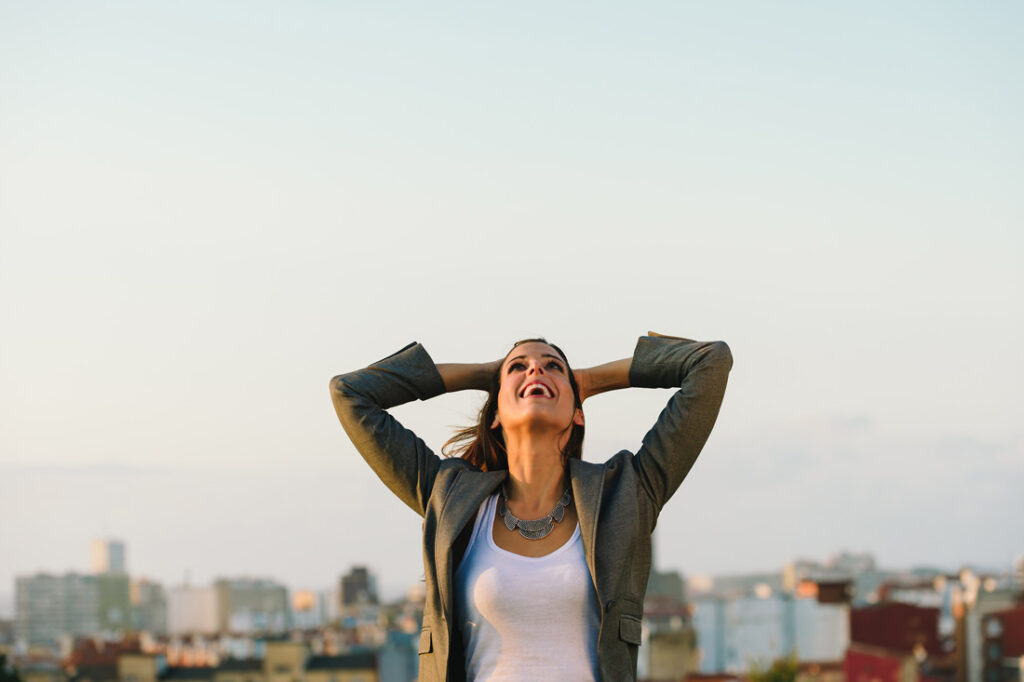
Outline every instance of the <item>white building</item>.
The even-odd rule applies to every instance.
[[[742,673],[754,666],[766,666],[776,659],[792,654],[805,661],[840,661],[849,643],[849,605],[845,603],[821,603],[814,596],[800,597],[762,587],[753,594],[737,597],[708,597],[695,600],[694,626],[697,632],[697,645],[700,652],[700,673]]]
[[[218,632],[218,599],[217,590],[213,587],[201,587],[181,586],[172,589],[168,592],[167,605],[168,632],[172,634],[213,633]]]
[[[794,651],[800,660],[820,662],[842,660],[850,641],[849,623],[850,619],[849,605],[845,603],[820,603],[814,598],[799,598],[793,600],[793,615]]]

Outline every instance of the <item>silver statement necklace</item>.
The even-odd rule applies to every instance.
[[[539,540],[550,534],[556,522],[560,522],[564,517],[565,509],[571,500],[570,489],[567,488],[551,512],[542,518],[534,520],[522,520],[515,516],[509,509],[506,503],[506,497],[503,489],[499,492],[498,509],[498,515],[503,518],[505,526],[511,531],[518,531],[521,536],[529,540]]]

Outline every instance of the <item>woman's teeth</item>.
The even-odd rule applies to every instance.
[[[544,384],[532,384],[525,389],[523,395],[525,397],[541,396],[548,398],[552,398],[553,396],[550,390]]]

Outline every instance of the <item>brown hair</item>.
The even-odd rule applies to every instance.
[[[503,435],[500,429],[491,429],[497,412],[501,373],[500,367],[492,378],[487,398],[480,411],[477,421],[474,425],[459,429],[455,433],[442,447],[442,453],[449,457],[459,456],[483,471],[508,470],[507,453]],[[548,342],[543,338],[532,338],[517,341],[508,352],[525,343],[543,343],[554,349],[565,362],[568,378],[573,391],[575,408],[581,409],[582,405],[579,388],[565,353],[557,346]],[[570,423],[571,432],[565,447],[562,452],[563,461],[582,458],[582,447],[585,429],[583,425]]]

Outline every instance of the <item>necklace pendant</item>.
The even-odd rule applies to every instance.
[[[509,531],[518,531],[523,538],[530,540],[539,540],[549,535],[554,528],[554,524],[563,520],[566,506],[571,502],[570,488],[567,488],[553,510],[547,516],[534,520],[524,520],[517,517],[510,511],[507,505],[503,489],[499,492],[498,513]]]

